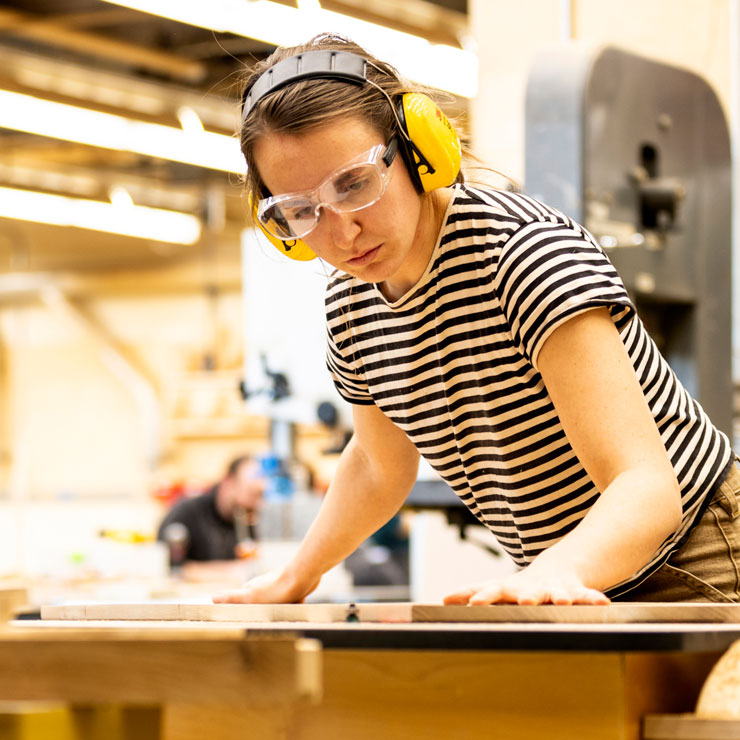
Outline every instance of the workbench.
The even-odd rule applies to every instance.
[[[342,737],[357,740],[429,738],[536,740],[638,740],[641,718],[648,713],[692,712],[702,684],[717,659],[740,635],[736,606],[729,606],[712,622],[609,622],[610,607],[533,607],[546,615],[554,609],[593,610],[594,621],[505,621],[387,622],[364,618],[363,607],[332,605],[343,617],[334,621],[313,621],[320,605],[294,605],[312,618],[289,621],[242,621],[242,605],[212,605],[217,620],[178,619],[178,613],[162,604],[163,619],[115,619],[115,609],[103,618],[72,618],[17,621],[0,633],[0,700],[65,701],[73,706],[79,738],[95,738],[95,717],[115,706],[118,716],[117,738],[199,740]]]

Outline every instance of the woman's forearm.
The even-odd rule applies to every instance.
[[[342,454],[337,470],[317,516],[295,555],[285,569],[284,576],[292,581],[303,597],[314,589],[323,574],[346,558],[364,541],[388,521],[400,509],[416,479],[416,459],[409,465],[391,466],[369,460],[361,447],[352,441]]]
[[[559,542],[540,554],[529,567],[535,570],[559,571],[575,573],[587,587],[601,590],[613,586],[636,572],[647,563],[663,541],[679,527],[681,522],[680,492],[674,476],[647,465],[628,470],[618,475],[606,489],[581,522]]]

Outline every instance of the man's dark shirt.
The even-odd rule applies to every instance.
[[[166,526],[174,522],[181,522],[189,531],[189,540],[185,559],[199,561],[235,559],[235,549],[237,540],[233,521],[225,520],[216,508],[216,494],[218,486],[216,485],[197,497],[180,499],[170,510],[160,526],[157,536],[158,540],[164,541],[163,533]]]

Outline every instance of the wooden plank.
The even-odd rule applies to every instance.
[[[692,603],[688,604],[660,603],[647,604],[642,603],[622,603],[599,606],[576,605],[570,606],[543,605],[535,606],[504,605],[484,606],[445,606],[416,604],[413,609],[413,621],[420,622],[454,621],[459,622],[510,622],[627,624],[632,623],[740,623],[740,605],[732,604]]]
[[[120,604],[76,604],[41,607],[42,620],[163,620],[254,623],[275,622],[297,622],[326,623],[350,621],[391,623],[424,622],[429,623],[527,623],[584,624],[677,623],[740,623],[740,604],[665,604],[623,603],[604,606],[521,606],[515,605],[469,606],[403,603],[345,604],[215,604],[124,603]]]
[[[332,604],[191,604],[149,603],[94,604],[52,605],[41,607],[41,618],[47,620],[86,620],[155,621],[162,620],[253,623],[278,622],[309,622],[320,623],[345,621],[349,609],[348,605]],[[410,622],[411,614],[408,604],[396,604],[391,611],[394,621]],[[381,621],[376,618],[367,621]]]
[[[322,690],[322,670],[320,646],[316,641],[283,637],[255,640],[244,636],[242,629],[231,637],[190,630],[187,637],[163,631],[130,630],[122,633],[115,630],[46,631],[29,629],[0,631],[0,695],[4,701],[64,701],[78,703],[160,704],[165,703],[192,703],[215,706],[274,706],[286,709],[298,702],[319,700]]]
[[[16,611],[27,604],[27,590],[24,586],[18,585],[6,585],[0,586],[0,623],[4,623],[12,619]]]
[[[645,717],[643,728],[643,740],[740,740],[740,721],[724,720],[710,720],[698,718],[691,714],[680,714],[678,715],[649,715]]]

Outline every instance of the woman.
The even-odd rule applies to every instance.
[[[214,599],[220,602],[294,602],[304,600],[327,570],[341,561],[400,508],[414,482],[421,453],[522,567],[514,575],[473,585],[462,584],[444,603],[603,604],[611,599],[739,601],[740,539],[737,496],[740,480],[729,443],[682,387],[648,337],[618,276],[590,234],[560,213],[523,195],[463,184],[455,159],[456,138],[442,115],[424,101],[419,109],[413,88],[391,68],[344,39],[326,35],[297,48],[281,48],[255,69],[245,87],[241,144],[248,165],[247,188],[258,225],[291,257],[317,256],[336,268],[327,290],[328,365],[340,394],[353,405],[354,436],[345,450],[320,513],[289,566]]]

